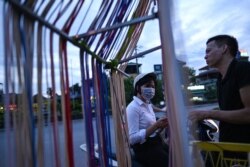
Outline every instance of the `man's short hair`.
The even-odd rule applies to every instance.
[[[216,45],[220,47],[225,44],[229,47],[229,51],[232,56],[235,57],[236,57],[238,50],[238,43],[236,38],[232,36],[228,35],[219,35],[212,37],[207,40],[206,44],[207,44],[212,41],[215,41]]]

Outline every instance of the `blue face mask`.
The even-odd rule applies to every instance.
[[[143,98],[147,101],[149,101],[154,97],[155,93],[155,88],[141,87],[141,94]]]

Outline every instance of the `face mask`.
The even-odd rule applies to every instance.
[[[155,93],[155,88],[151,88],[143,87],[141,89],[141,94],[143,98],[147,101],[149,101],[154,97]]]

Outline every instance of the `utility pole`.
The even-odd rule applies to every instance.
[[[0,107],[2,107],[3,103],[3,83],[0,83]]]
[[[136,58],[136,73],[139,74],[139,67],[138,62],[138,58]],[[142,47],[143,46],[138,45],[140,46],[136,45],[135,50],[135,55],[137,55],[138,51],[138,49]]]
[[[75,100],[74,102],[75,95],[74,86],[73,79],[72,66],[72,59],[70,59],[71,63],[71,73],[72,87],[72,93],[73,91],[72,96],[73,110],[75,107]]]
[[[138,60],[138,58],[136,58],[136,70],[137,76],[139,73]],[[137,47],[136,45],[135,51],[135,55],[137,55]]]

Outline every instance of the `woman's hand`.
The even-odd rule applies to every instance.
[[[163,118],[158,119],[155,123],[146,129],[146,134],[145,138],[149,137],[149,136],[155,132],[157,131],[155,130],[162,129],[168,126],[168,119],[169,118],[165,117]]]
[[[158,119],[156,123],[157,129],[160,128],[164,128],[168,126],[168,118],[166,117],[162,118],[159,119],[159,121]]]

